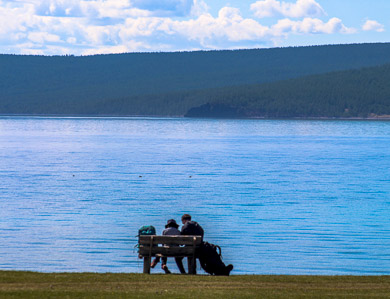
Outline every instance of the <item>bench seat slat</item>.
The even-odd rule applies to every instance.
[[[186,256],[193,255],[194,251],[193,247],[153,247],[152,246],[151,251],[149,246],[144,246],[146,247],[140,247],[139,250],[139,254],[142,258],[142,256],[147,256],[151,253],[152,256],[155,256],[157,254],[168,257],[173,256]]]
[[[185,236],[181,235],[177,236],[159,236],[156,235],[152,236],[139,236],[139,257],[144,259],[144,273],[150,274],[150,267],[151,257],[157,256],[174,257],[188,257],[188,274],[196,274],[196,260],[195,253],[196,249],[200,247],[202,240],[202,236]]]
[[[139,235],[139,244],[142,245],[150,245],[151,243],[151,237],[153,237],[153,245],[163,244],[172,245],[192,245],[195,243],[194,242],[193,238],[196,237],[195,245],[197,246],[201,244],[201,236],[183,236],[185,235],[179,236],[145,236],[141,235],[140,237]]]

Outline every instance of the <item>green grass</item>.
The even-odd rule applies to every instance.
[[[225,277],[178,275],[170,275],[156,274],[152,275],[138,274],[119,274],[107,273],[103,274],[91,273],[47,273],[8,271],[0,271],[0,298],[331,298],[390,298],[390,276],[285,276],[245,275]]]

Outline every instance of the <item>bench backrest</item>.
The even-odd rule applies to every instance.
[[[194,254],[196,248],[199,247],[202,241],[202,236],[186,236],[182,235],[178,236],[148,236],[140,235],[139,238],[139,256],[154,256],[158,254],[165,256],[185,256]],[[181,245],[185,245],[185,247],[180,247]]]

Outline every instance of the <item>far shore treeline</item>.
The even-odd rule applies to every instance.
[[[169,116],[245,118],[250,117],[281,118],[340,117],[338,118],[390,116],[390,43],[377,43],[264,49],[157,53],[137,53],[83,56],[56,56],[0,55],[0,114],[7,115],[68,115]]]

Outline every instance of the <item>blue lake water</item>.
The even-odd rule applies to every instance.
[[[133,247],[137,242],[136,234],[140,226],[152,224],[161,232],[167,219],[174,218],[178,221],[183,213],[189,213],[205,228],[205,239],[222,247],[224,262],[234,264],[233,274],[341,274],[364,275],[390,274],[390,122],[360,121],[244,120],[206,120],[170,118],[68,118],[0,117],[0,270],[123,272],[142,272],[142,263]],[[176,273],[176,267],[171,260],[168,265]],[[158,267],[153,272],[163,272]]]

